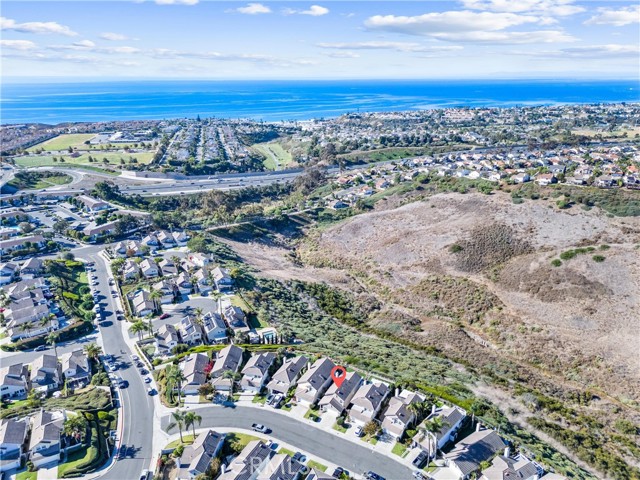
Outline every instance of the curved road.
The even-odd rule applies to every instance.
[[[300,449],[337,464],[352,472],[360,474],[370,469],[390,480],[408,480],[413,478],[411,469],[400,463],[373,450],[364,443],[360,445],[281,413],[274,412],[268,408],[208,406],[210,407],[190,408],[189,411],[196,411],[203,418],[199,428],[228,428],[251,429],[252,423],[262,423],[272,429],[269,436],[292,445],[298,445]],[[162,427],[164,431],[170,422],[170,417],[166,416],[162,418]]]

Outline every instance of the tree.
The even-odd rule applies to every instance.
[[[20,230],[23,234],[26,234],[32,231],[33,231],[34,227],[28,222],[20,222],[18,226]]]
[[[437,416],[426,422],[421,430],[424,436],[428,436],[428,457],[430,460],[437,450],[437,439],[436,435],[440,432],[447,423],[443,421],[441,417],[437,417]],[[433,443],[433,450],[432,447],[432,441]]]
[[[84,347],[84,351],[88,358],[93,359],[97,359],[98,357],[102,352],[102,348],[95,343],[90,343]]]
[[[178,410],[172,413],[172,420],[167,427],[167,431],[172,430],[177,427],[179,429],[180,441],[183,442],[182,430],[185,425],[185,412]]]
[[[181,388],[182,382],[186,379],[181,369],[176,365],[170,365],[165,369],[166,387],[167,392],[173,392],[173,390],[177,390],[178,396],[178,404],[179,404],[181,393]],[[172,399],[173,397],[172,393],[171,395]]]
[[[194,309],[195,319],[195,323],[202,326],[203,324],[203,310],[201,307],[197,307]]]
[[[215,396],[216,390],[214,386],[210,383],[208,382],[203,384],[198,388],[198,392],[200,396],[201,395],[205,397],[211,396]]]
[[[53,346],[55,357],[58,358],[57,349],[56,343],[58,339],[58,334],[53,332],[51,332],[46,338],[46,343],[47,343]]]
[[[79,437],[83,439],[86,433],[88,423],[85,417],[81,414],[76,414],[78,415],[71,416],[64,422],[63,429],[63,433],[68,436]]]
[[[191,426],[193,431],[193,435],[195,439],[196,434],[195,425],[197,423],[199,427],[202,421],[202,417],[196,413],[194,412],[189,412],[185,414],[184,419],[185,428],[189,428]]]
[[[378,423],[372,420],[368,422],[364,425],[363,430],[364,434],[372,437],[376,435],[379,429],[379,427]]]
[[[56,233],[60,234],[64,234],[70,227],[70,222],[66,220],[59,220],[53,224],[53,229]]]
[[[33,389],[31,389],[28,394],[27,399],[27,403],[30,408],[39,408],[42,404],[42,399],[40,394],[37,390]]]
[[[147,331],[148,328],[145,322],[141,320],[137,320],[137,321],[133,323],[129,329],[130,331],[131,332],[138,335],[139,341],[142,340],[142,336],[143,332]]]

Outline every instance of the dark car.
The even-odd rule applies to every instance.
[[[334,471],[332,475],[333,477],[338,479],[342,477],[343,475],[348,477],[350,473],[341,467],[337,467]]]
[[[369,472],[365,472],[363,475],[366,480],[385,480],[385,478],[378,474],[372,471],[367,471]]]
[[[169,317],[170,315],[168,313],[164,313],[158,318],[162,320],[163,319],[165,319]]]
[[[33,350],[38,352],[46,350],[49,348],[47,345],[39,345]]]
[[[428,456],[426,452],[423,451],[419,453],[419,454],[413,461],[412,463],[415,467],[420,468],[427,462],[428,458]]]

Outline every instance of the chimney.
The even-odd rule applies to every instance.
[[[434,415],[436,411],[436,407],[435,403],[433,404],[432,405],[431,414]]]
[[[480,422],[478,422],[476,426],[476,430],[475,430],[476,432],[480,431],[481,427],[482,426]]]
[[[504,457],[509,458],[510,456],[510,448],[508,445],[506,448],[505,446],[504,453]]]
[[[395,396],[399,397],[400,393],[400,389],[398,386],[395,390]]]

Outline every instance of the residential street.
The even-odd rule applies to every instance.
[[[202,423],[198,428],[214,428],[219,427],[245,429],[251,429],[252,423],[261,423],[272,429],[269,436],[293,445],[297,445],[303,450],[341,466],[350,471],[360,474],[370,469],[390,480],[401,480],[413,478],[411,470],[399,462],[395,462],[388,457],[373,451],[370,445],[362,442],[362,446],[307,424],[297,419],[273,411],[267,408],[207,406],[188,410],[198,412],[202,417]],[[162,428],[165,430],[170,421],[169,416],[162,416]]]

